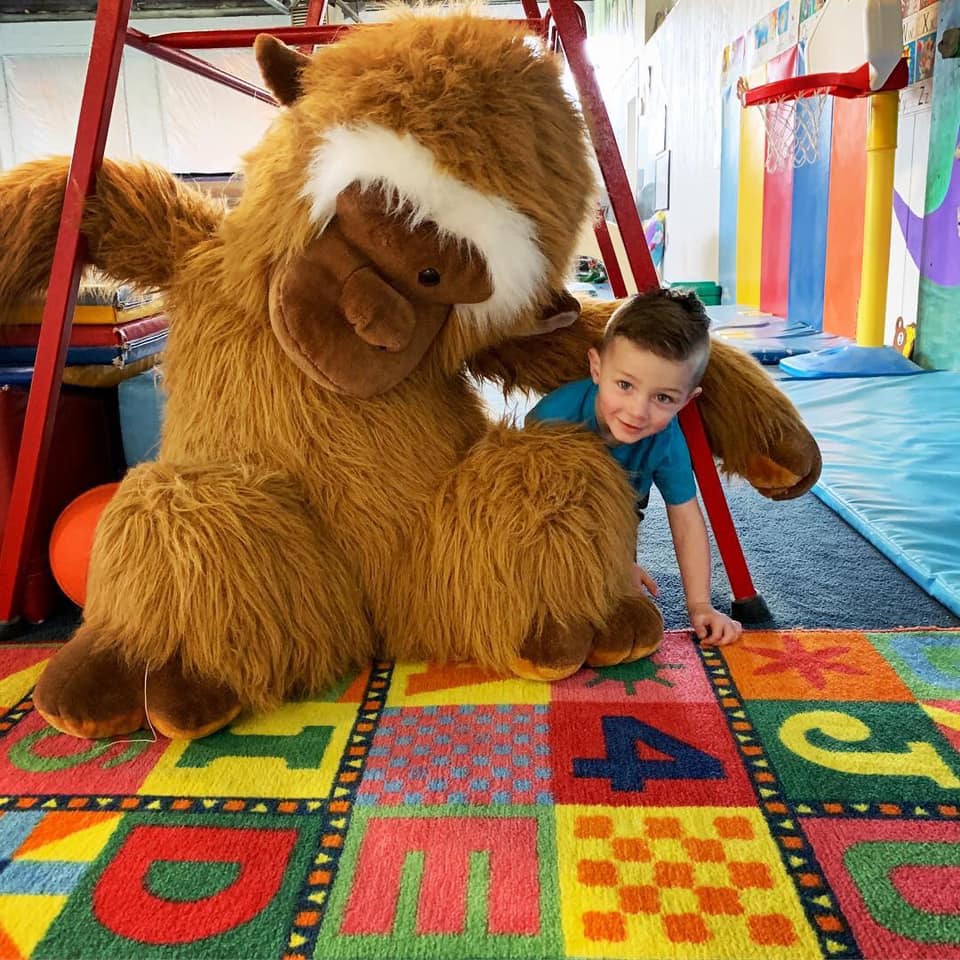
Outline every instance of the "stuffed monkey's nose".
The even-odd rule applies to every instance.
[[[413,335],[416,319],[412,305],[370,267],[364,267],[353,272],[344,283],[340,294],[339,305],[349,323],[353,326],[357,335],[370,344],[392,352],[399,352],[407,347]]]

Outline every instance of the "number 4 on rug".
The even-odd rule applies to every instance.
[[[632,717],[602,717],[602,727],[606,750],[605,759],[574,759],[574,776],[584,779],[607,779],[615,791],[642,791],[647,780],[701,780],[724,779],[724,768],[719,760],[698,749]],[[638,754],[637,747],[640,743],[671,759],[642,759]]]

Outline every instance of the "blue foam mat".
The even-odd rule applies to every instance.
[[[844,377],[857,378],[875,376],[898,376],[919,374],[925,371],[891,346],[861,346],[854,344],[844,343],[838,346],[832,346],[807,355],[784,358],[780,363],[781,370],[793,377],[804,379],[818,379]]]
[[[706,309],[711,319],[711,329],[713,336],[754,356],[763,365],[775,365],[785,359],[847,344],[849,340],[829,334],[823,334],[800,322],[779,317],[750,308],[735,305],[710,306]]]
[[[823,475],[813,492],[938,601],[960,616],[960,459],[960,372],[932,372],[909,377],[882,377],[812,380],[777,379],[779,384],[794,401],[822,449],[824,462]]]

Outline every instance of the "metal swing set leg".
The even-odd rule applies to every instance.
[[[0,551],[0,638],[18,633],[21,596],[29,544],[33,541],[41,490],[49,458],[55,416],[81,271],[86,252],[81,225],[86,200],[93,194],[102,162],[124,43],[257,98],[273,102],[268,93],[186,53],[185,49],[251,45],[259,30],[205,31],[150,37],[128,26],[132,0],[103,0],[98,4],[76,138],[69,173],[23,429]],[[547,13],[542,16],[537,0],[522,0],[527,24],[565,55],[573,74],[636,287],[644,291],[659,285],[613,133],[585,47],[585,16],[572,0],[550,0]],[[746,622],[758,622],[769,617],[764,602],[755,591],[709,449],[699,414],[691,404],[680,421],[689,443],[700,491],[731,584],[735,614]],[[332,42],[346,28],[320,25],[327,0],[311,0],[306,26],[268,31],[307,50],[314,44]],[[597,225],[597,236],[615,295],[626,296],[626,287],[604,222]]]

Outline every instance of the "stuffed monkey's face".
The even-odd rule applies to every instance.
[[[338,194],[335,217],[301,255],[276,273],[270,287],[271,326],[287,354],[313,381],[337,393],[364,398],[383,393],[402,381],[418,366],[449,317],[454,304],[480,303],[491,297],[492,289],[483,257],[467,244],[444,239],[430,221],[410,228],[406,210],[390,211],[385,196],[378,190],[363,191],[355,184]]]

